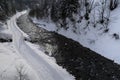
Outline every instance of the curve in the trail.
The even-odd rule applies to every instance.
[[[24,38],[23,34],[19,28],[18,27],[16,23],[16,19],[22,15],[26,13],[26,11],[22,12],[20,12],[15,15],[7,22],[8,24],[8,26],[12,33],[13,39],[13,43],[15,46],[15,47],[20,55],[26,60],[31,67],[35,70],[38,75],[40,80],[74,80],[74,77],[71,75],[64,69],[59,66],[53,61],[52,60],[47,58],[48,56],[47,57],[44,53],[43,54],[40,50],[39,53],[34,50],[27,44],[26,43],[24,40]]]

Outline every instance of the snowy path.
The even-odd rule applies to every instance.
[[[40,51],[33,50],[29,44],[26,44],[28,43],[24,41],[24,36],[23,38],[24,34],[21,31],[16,24],[16,18],[17,18],[23,14],[25,14],[25,10],[24,12],[18,13],[14,16],[7,22],[8,24],[8,26],[12,33],[13,39],[13,43],[15,46],[15,47],[20,55],[26,60],[31,67],[35,70],[38,75],[40,80],[74,80],[74,77],[68,73],[67,72],[67,71],[59,66],[51,59],[43,53]]]

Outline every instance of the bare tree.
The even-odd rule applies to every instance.
[[[99,22],[104,26],[102,27],[107,28],[108,24],[109,24],[110,12],[109,7],[108,9],[108,5],[107,2],[108,4],[107,0],[101,0],[101,6],[100,4],[101,7],[99,11]]]
[[[20,65],[16,67],[17,75],[17,80],[30,80],[28,75],[27,74],[25,66],[22,64],[20,64]]]
[[[84,7],[85,5],[85,19],[88,20],[89,19],[89,15],[94,7],[94,0],[84,0],[84,5],[85,3]]]

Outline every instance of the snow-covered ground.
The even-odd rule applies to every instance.
[[[28,64],[27,66],[27,62],[16,52],[16,49],[14,49],[14,45],[11,43],[0,43],[0,80],[19,80],[19,76],[20,78],[19,73],[17,70],[17,69],[21,68],[21,73],[26,76],[26,79],[34,80],[33,79],[35,80],[39,80],[37,77],[36,73],[33,71],[31,67],[30,68]]]
[[[108,26],[108,27],[110,31],[107,33],[103,33],[103,31],[101,30],[96,29],[98,28],[89,27],[89,30],[81,30],[80,33],[82,34],[76,33],[75,34],[72,30],[72,28],[70,28],[67,30],[66,30],[62,28],[60,28],[57,32],[57,28],[55,24],[51,22],[46,22],[43,20],[38,20],[35,18],[33,18],[33,22],[38,24],[41,27],[50,31],[55,31],[60,34],[61,34],[78,42],[84,46],[89,48],[94,51],[110,59],[115,61],[116,62],[120,64],[120,39],[116,40],[115,39],[113,36],[114,33],[118,33],[116,34],[120,35],[120,6],[118,6],[118,8],[111,12],[110,21],[109,25]]]
[[[30,78],[29,80],[74,80],[74,77],[70,74],[64,69],[56,64],[55,60],[53,58],[49,57],[42,52],[37,45],[32,44],[24,41],[24,37],[29,37],[28,35],[21,31],[18,27],[16,23],[16,19],[20,16],[26,13],[26,11],[22,11],[24,12],[18,12],[15,16],[11,17],[11,19],[7,21],[8,32],[4,31],[1,33],[4,33],[12,35],[13,42],[11,43],[0,43],[0,80],[18,80],[16,79],[17,73],[18,71],[18,74],[20,69],[21,71],[21,67],[23,72],[23,74],[27,74],[26,76]],[[24,65],[25,67],[25,69],[23,69],[23,67]],[[12,73],[14,74],[11,74]],[[2,79],[3,78],[5,79]]]

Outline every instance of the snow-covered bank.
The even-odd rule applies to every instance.
[[[120,64],[120,53],[119,55],[120,49],[119,50],[120,46],[120,42],[119,38],[118,40],[115,40],[115,36],[114,38],[113,34],[116,33],[119,35],[120,35],[120,31],[119,27],[120,23],[119,24],[120,19],[119,21],[120,17],[119,13],[120,11],[120,6],[118,6],[118,8],[111,12],[110,21],[109,26],[108,24],[109,32],[107,33],[102,33],[104,32],[96,28],[90,27],[88,28],[90,29],[85,30],[81,30],[80,33],[74,33],[72,28],[70,28],[66,30],[62,28],[61,27],[58,31],[57,29],[58,29],[54,23],[52,22],[47,22],[40,20],[35,19],[37,18],[33,18],[33,22],[43,28],[50,31],[56,31],[56,32],[65,36],[68,38],[70,38],[78,42],[84,46],[89,48],[94,51],[110,59],[115,61],[116,62]]]
[[[25,36],[18,27],[16,23],[16,19],[23,14],[27,13],[25,12],[22,12],[18,13],[14,16],[7,22],[8,24],[8,26],[11,32],[12,32],[13,40],[13,44],[14,44],[16,49],[18,52],[28,63],[36,72],[39,77],[40,80],[47,80],[45,79],[50,80],[74,80],[74,77],[71,75],[64,69],[59,66],[51,59],[42,52],[39,50],[37,50],[33,49],[33,46],[31,46],[26,42],[24,40],[24,36]]]

